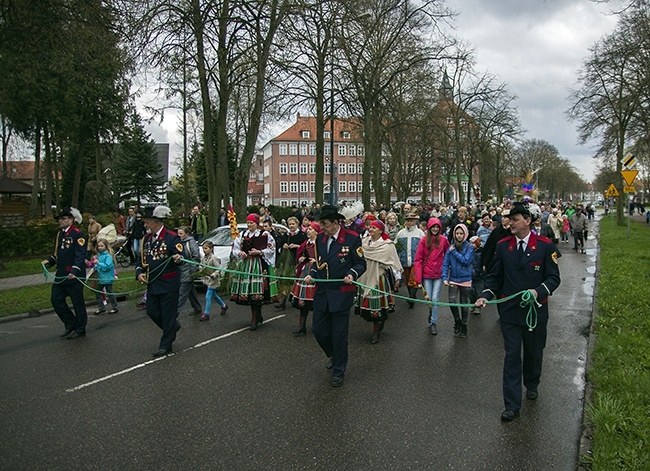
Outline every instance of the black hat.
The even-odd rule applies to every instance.
[[[166,217],[171,216],[171,211],[168,207],[164,206],[158,206],[154,207],[149,207],[145,208],[144,217],[146,219],[155,219],[162,220]]]
[[[514,215],[519,214],[525,217],[530,217],[532,223],[541,216],[541,211],[538,205],[534,203],[528,202],[514,202],[510,210],[509,215],[510,219]]]
[[[63,217],[68,217],[74,220],[74,222],[78,223],[79,224],[81,223],[83,219],[81,213],[76,208],[70,207],[64,207],[60,212],[57,217],[57,219],[59,219]]]
[[[319,214],[319,220],[328,220],[333,221],[346,219],[343,215],[338,212],[339,208],[334,205],[326,205],[321,208],[320,216]]]

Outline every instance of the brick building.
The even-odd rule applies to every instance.
[[[324,134],[325,145],[324,152],[325,164],[324,195],[315,195],[316,159],[316,118],[298,115],[295,123],[279,135],[269,141],[262,149],[261,161],[257,162],[260,167],[253,164],[253,168],[261,170],[262,175],[264,203],[268,205],[289,206],[296,204],[328,201],[330,191],[331,133],[328,128]],[[361,199],[363,166],[365,148],[359,126],[354,121],[336,119],[334,125],[334,149],[335,181],[338,200],[356,201]]]

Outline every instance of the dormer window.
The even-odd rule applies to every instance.
[[[301,131],[301,135],[303,139],[309,139],[310,137],[310,131],[306,130],[302,130],[304,131]]]
[[[324,139],[329,139],[330,137],[330,132],[328,131],[324,131],[323,135]]]
[[[343,139],[350,139],[350,132],[346,131],[343,131],[342,134]]]

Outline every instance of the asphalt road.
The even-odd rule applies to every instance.
[[[429,336],[423,304],[410,311],[400,300],[377,345],[370,345],[371,325],[353,315],[350,330],[350,361],[343,388],[332,389],[325,359],[312,335],[294,339],[291,333],[297,322],[297,310],[263,307],[266,324],[255,332],[248,332],[249,309],[232,305],[227,315],[202,323],[184,313],[174,355],[153,361],[151,353],[157,349],[159,330],[132,302],[121,303],[119,315],[90,316],[87,338],[72,340],[58,339],[63,327],[55,314],[0,324],[0,470],[75,469],[183,470],[187,469],[232,470],[392,470],[575,470],[582,419],[584,376],[595,272],[597,224],[591,229],[586,255],[573,254],[570,244],[560,244],[562,284],[550,301],[549,334],[538,401],[525,401],[519,420],[505,424],[500,421],[503,404],[501,392],[502,340],[494,305],[470,318],[468,339],[454,338],[450,309],[441,307],[438,336]]]

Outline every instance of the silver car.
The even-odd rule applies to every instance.
[[[227,266],[231,256],[233,241],[231,234],[230,226],[222,226],[214,229],[210,232],[198,242],[201,257],[203,257],[203,253],[202,246],[205,241],[211,241],[214,245],[213,251],[214,255],[220,259],[222,268],[227,268]],[[273,226],[275,230],[284,235],[288,232],[288,228],[286,226],[279,224],[274,224]],[[237,224],[237,226],[240,233],[247,229],[247,225],[244,223]]]

